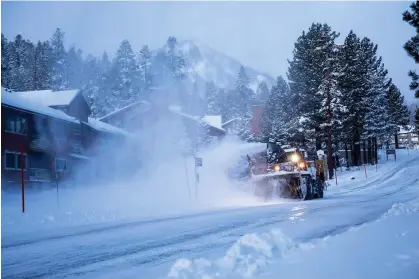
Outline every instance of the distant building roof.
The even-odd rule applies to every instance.
[[[141,100],[116,110],[106,115],[99,118],[98,119],[98,120],[105,121],[109,118],[116,115],[121,112],[128,109],[138,106],[143,108],[142,112],[143,111],[147,110],[150,106],[150,105],[148,102]]]
[[[88,123],[84,123],[87,125],[97,130],[104,132],[116,134],[121,134],[126,136],[133,137],[134,135],[124,130],[104,122],[97,119],[91,118],[89,116],[88,121]]]
[[[48,107],[52,106],[56,106],[69,105],[76,96],[77,96],[79,92],[78,88],[73,90],[65,90],[61,91],[45,90],[34,91],[16,92],[11,93],[28,100],[36,102],[37,103]]]
[[[35,100],[31,98],[26,99],[24,94],[20,95],[15,92],[9,92],[2,88],[1,93],[1,103],[6,105],[27,111],[39,114],[44,115],[63,120],[75,123],[80,123],[76,118],[72,117],[61,111],[56,109],[45,106],[39,103]],[[123,130],[111,125],[96,119],[88,117],[88,123],[85,124],[99,131],[111,133],[116,134],[120,134],[128,136],[133,136],[133,135]]]
[[[190,115],[181,111],[181,107],[177,106],[170,106],[168,107],[169,111],[170,111],[181,116],[195,121],[198,123],[206,125],[216,129],[223,132],[224,134],[225,130],[221,127],[218,127],[221,125],[214,125],[204,120],[205,119],[198,116],[196,116]],[[221,120],[220,121],[221,123]]]
[[[399,126],[399,134],[408,133],[416,132],[415,131],[415,127],[412,125],[408,125],[404,128],[403,126]]]
[[[223,130],[222,123],[222,119],[221,115],[206,115],[201,119],[205,122],[212,126],[217,128],[221,130]]]
[[[32,102],[21,97],[15,93],[11,93],[2,88],[1,91],[1,103],[5,105],[32,112],[39,114],[48,116],[75,123],[79,123],[75,118],[68,115],[61,111],[45,106],[43,106],[36,102]]]
[[[223,127],[226,125],[230,124],[231,122],[241,120],[241,118],[235,118],[231,119],[223,123],[222,124]]]

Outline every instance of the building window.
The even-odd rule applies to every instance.
[[[12,133],[24,135],[27,135],[27,132],[28,126],[26,118],[19,116],[14,116],[12,117],[8,117],[6,120],[5,131]]]
[[[21,157],[21,153],[17,152],[9,151],[5,151],[5,157],[4,159],[5,169],[20,170],[21,168],[22,159]],[[24,152],[23,157],[23,169],[26,170],[26,155]]]
[[[83,146],[81,140],[77,139],[73,139],[72,142],[72,152],[78,154],[82,154],[83,152]]]
[[[55,161],[55,168],[56,172],[66,172],[67,170],[67,161],[64,159],[56,158]]]

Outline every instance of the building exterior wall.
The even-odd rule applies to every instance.
[[[252,108],[252,117],[251,126],[251,130],[253,134],[257,135],[261,133],[260,126],[261,117],[264,110],[264,106],[262,105],[253,105]]]
[[[95,130],[81,122],[75,123],[47,116],[36,114],[31,112],[8,106],[2,104],[1,117],[2,136],[1,147],[2,164],[1,170],[3,182],[2,187],[9,185],[19,185],[21,182],[21,175],[20,154],[23,147],[25,163],[24,178],[28,187],[40,183],[48,183],[58,181],[63,181],[71,179],[79,165],[85,164],[88,159],[86,155],[94,157],[100,153],[109,152],[109,150],[101,150],[96,147],[102,138],[115,136],[103,132]],[[10,118],[16,119],[17,118],[25,120],[26,126],[24,133],[10,131],[12,126],[17,126],[7,124]]]

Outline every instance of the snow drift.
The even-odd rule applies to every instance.
[[[247,234],[239,238],[227,251],[224,256],[216,260],[202,259],[179,259],[171,268],[166,278],[199,279],[222,278],[263,278],[267,279],[280,278],[392,278],[416,278],[419,270],[419,244],[416,239],[419,232],[419,225],[417,221],[419,217],[419,198],[405,203],[397,203],[377,220],[357,227],[352,227],[340,234],[298,243],[282,233],[281,229],[273,229],[268,232]]]
[[[2,192],[2,224],[4,233],[23,231],[29,226],[34,230],[38,229],[47,229],[58,226],[77,225],[83,225],[100,222],[119,221],[142,218],[153,218],[159,216],[175,215],[229,207],[237,207],[253,205],[259,203],[243,185],[238,185],[229,179],[227,170],[232,161],[240,155],[240,150],[236,149],[243,144],[236,139],[227,140],[219,145],[213,144],[198,154],[203,158],[203,167],[196,169],[199,176],[199,182],[195,185],[195,172],[194,159],[189,156],[185,156],[171,145],[169,136],[165,137],[144,139],[144,153],[137,155],[142,158],[143,163],[134,176],[121,179],[100,180],[101,172],[107,173],[105,168],[93,174],[93,179],[86,179],[81,170],[79,178],[71,182],[59,184],[55,187],[43,191],[27,190],[26,195],[26,214],[21,214],[20,191],[12,192]],[[112,160],[122,165],[127,164],[122,154],[130,151],[122,148],[120,154],[103,158],[103,160]]]

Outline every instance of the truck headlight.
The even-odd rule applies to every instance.
[[[291,161],[295,163],[297,163],[298,162],[300,158],[298,154],[292,154],[291,157]]]
[[[279,165],[274,165],[274,172],[278,172],[280,169]]]

